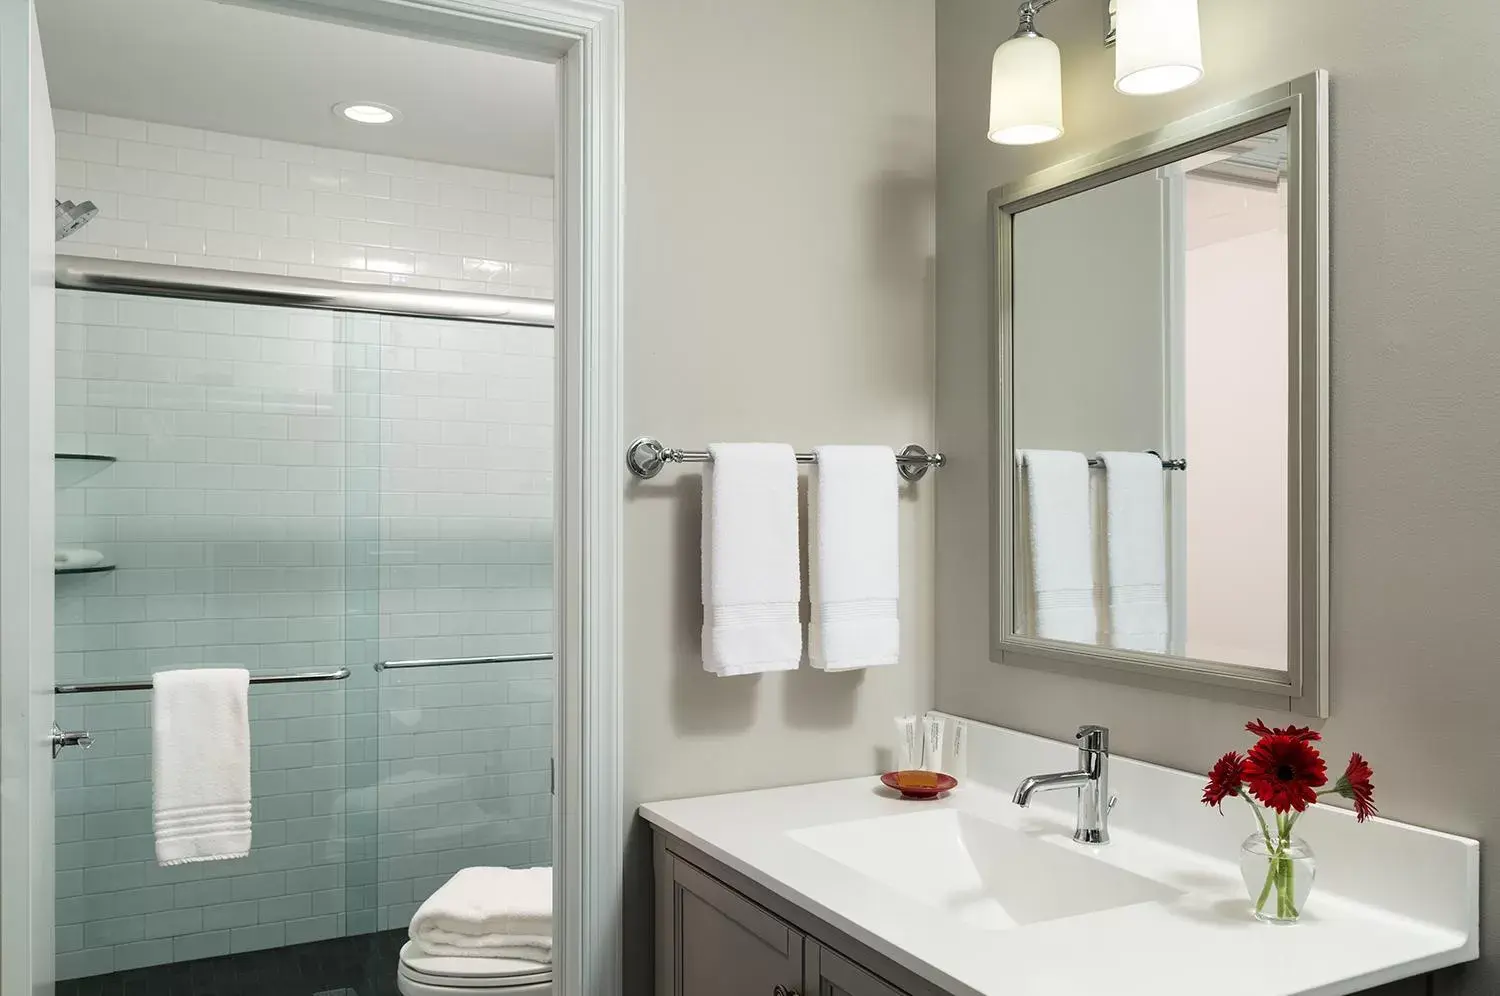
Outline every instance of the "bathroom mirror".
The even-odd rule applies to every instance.
[[[1006,664],[1072,669],[1260,693],[1305,714],[1327,716],[1327,76],[1318,72],[991,192],[995,240],[996,361],[994,370],[993,657]]]

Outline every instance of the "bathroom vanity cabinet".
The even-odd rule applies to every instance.
[[[668,833],[655,830],[657,996],[945,996],[940,990],[803,910],[797,908]]]
[[[792,904],[668,832],[653,827],[655,882],[656,996],[952,996],[803,909]],[[1420,996],[1427,991],[1427,978],[1415,977],[1365,991],[1374,996]],[[1116,981],[1120,988],[1100,992],[1139,992],[1127,981]]]

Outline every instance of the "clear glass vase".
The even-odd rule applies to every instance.
[[[1255,917],[1267,923],[1289,924],[1297,921],[1312,889],[1316,871],[1315,855],[1306,841],[1298,837],[1282,838],[1253,832],[1241,845],[1240,868]]]

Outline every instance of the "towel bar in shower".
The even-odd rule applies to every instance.
[[[638,479],[653,479],[668,462],[679,463],[697,463],[710,462],[712,458],[710,452],[684,450],[665,447],[659,440],[649,437],[639,437],[631,443],[626,454],[627,467]],[[911,444],[896,454],[897,469],[907,481],[921,480],[930,468],[940,468],[946,465],[946,456],[941,453],[928,453],[921,445]],[[816,455],[812,453],[796,453],[796,463],[816,463]]]
[[[285,674],[251,675],[249,679],[250,684],[273,684],[344,680],[352,674],[347,667],[342,667],[334,671]],[[144,682],[109,682],[56,685],[54,690],[56,694],[69,694],[94,692],[145,691],[151,690],[153,686],[149,680]]]
[[[377,662],[374,666],[376,671],[404,669],[461,666],[480,664],[533,662],[550,661],[554,656],[550,653],[538,653],[464,658],[426,659],[398,660]]]
[[[1162,457],[1160,453],[1153,450],[1147,450],[1151,455],[1156,456],[1161,463],[1164,470],[1175,471],[1186,471],[1188,461],[1184,458],[1170,458]],[[1093,456],[1087,460],[1089,468],[1102,469],[1105,465],[1103,460]]]

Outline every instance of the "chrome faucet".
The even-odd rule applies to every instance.
[[[1108,791],[1108,729],[1102,726],[1085,725],[1080,727],[1075,739],[1079,740],[1078,769],[1070,772],[1036,775],[1024,779],[1014,791],[1013,802],[1023,807],[1029,806],[1033,793],[1069,787],[1077,790],[1077,821],[1073,840],[1093,845],[1108,843],[1108,815],[1115,802]]]

